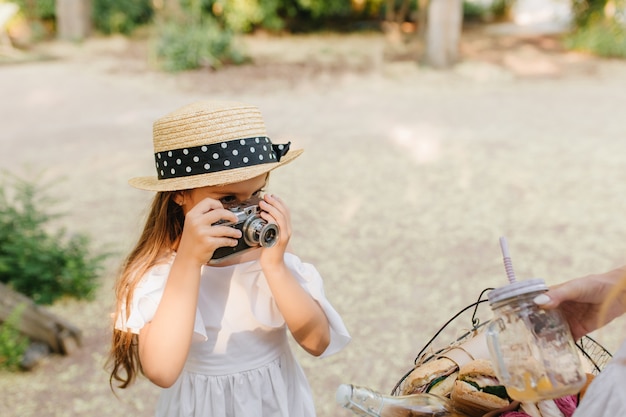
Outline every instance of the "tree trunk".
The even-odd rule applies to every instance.
[[[426,54],[425,58],[426,64],[436,68],[448,68],[455,64],[459,59],[459,45],[462,27],[463,13],[462,4],[462,0],[430,0],[428,8],[426,35]]]
[[[20,332],[35,341],[40,341],[49,346],[52,352],[63,354],[70,354],[80,346],[82,337],[82,332],[77,327],[45,310],[42,306],[36,305],[31,299],[24,295],[13,290],[4,284],[0,283],[0,323],[4,322],[18,306],[24,306],[24,310],[20,319],[17,327]]]
[[[72,41],[79,41],[83,40],[90,35],[92,27],[91,16],[91,0],[56,0],[55,4],[55,8],[57,27],[57,34],[60,39]]]

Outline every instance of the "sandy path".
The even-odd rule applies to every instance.
[[[270,135],[277,141],[290,140],[307,150],[296,164],[272,177],[272,190],[290,203],[297,232],[292,241],[303,258],[317,265],[325,278],[327,295],[343,315],[354,341],[343,352],[322,361],[299,353],[315,394],[320,417],[350,415],[334,404],[334,389],[343,382],[365,385],[387,392],[412,364],[414,356],[441,324],[462,307],[474,301],[482,289],[506,283],[498,246],[498,236],[507,235],[518,277],[543,277],[550,283],[624,264],[626,223],[622,220],[626,201],[626,145],[624,119],[626,104],[626,63],[590,60],[569,54],[542,54],[528,44],[491,54],[483,49],[480,60],[471,57],[453,71],[438,73],[404,62],[388,62],[383,58],[384,44],[377,36],[342,42],[337,39],[282,41],[255,40],[249,44],[261,63],[258,67],[168,76],[147,70],[144,61],[123,40],[93,41],[80,47],[52,46],[63,59],[0,66],[0,166],[13,172],[57,183],[49,188],[70,215],[67,222],[71,229],[96,235],[99,246],[119,253],[111,262],[111,270],[135,237],[148,195],[126,186],[128,177],[150,173],[151,123],[156,117],[199,98],[224,98],[252,102],[263,110]],[[0,374],[0,415],[5,416],[151,416],[157,390],[144,380],[117,399],[109,392],[107,375],[102,369],[106,348],[112,277],[106,276],[96,302],[61,302],[52,309],[85,329],[85,348],[70,357],[53,357],[29,374]],[[615,349],[625,328],[623,320],[596,337],[610,349]],[[297,54],[278,60],[287,43]],[[466,44],[468,53],[481,49],[481,43]]]

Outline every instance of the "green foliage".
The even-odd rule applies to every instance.
[[[281,0],[182,0],[181,5],[185,10],[194,15],[210,16],[226,28],[236,33],[246,33],[251,31],[256,28],[263,28],[271,30],[281,30],[284,26],[284,16],[296,13],[294,6],[289,1]]]
[[[572,10],[574,15],[576,26],[580,28],[588,26],[593,20],[602,20],[604,16],[604,10],[608,0],[572,0]]]
[[[279,16],[281,9],[281,0],[266,0],[262,1],[258,0],[230,0],[228,1],[222,1],[223,5],[223,11],[222,15],[224,20],[225,26],[236,32],[249,32],[256,27],[261,27],[271,30],[281,30],[284,26],[283,19]]]
[[[313,18],[317,19],[324,18],[333,18],[350,16],[354,11],[351,1],[347,0],[342,1],[330,0],[297,0],[297,3],[301,10],[309,12]]]
[[[575,18],[576,30],[565,39],[565,46],[571,49],[584,51],[605,57],[626,58],[626,27],[624,22],[626,17],[626,0],[573,0],[572,5]]]
[[[603,57],[626,58],[626,27],[622,24],[609,20],[595,21],[587,24],[587,26],[581,27],[565,39],[565,46],[571,49],[589,52]]]
[[[351,20],[378,18],[386,0],[365,0],[361,1],[341,0],[182,0],[181,6],[188,11],[200,11],[204,16],[209,15],[213,17],[226,28],[238,33],[247,33],[259,28],[274,31],[285,29],[292,31],[301,31],[306,28],[321,27],[343,20],[347,21]]]
[[[139,26],[151,22],[153,15],[152,0],[91,0],[93,25],[98,30],[106,34],[118,33],[129,34]],[[32,23],[44,21],[54,21],[56,18],[56,0],[11,0],[19,5],[26,18]]]
[[[172,72],[206,67],[216,69],[226,64],[245,62],[246,58],[235,44],[235,34],[248,33],[260,28],[272,31],[278,31],[286,28],[290,30],[316,27],[309,22],[325,19],[348,18],[359,15],[360,11],[354,11],[351,0],[181,0],[178,9],[165,7],[159,10],[159,21],[154,49],[154,55],[159,65],[164,69]],[[373,5],[376,10],[380,9],[381,0],[364,0],[364,5]]]
[[[476,3],[469,1],[463,1],[463,13],[464,19],[471,20],[482,20],[484,16],[488,13],[488,8],[481,4]]]
[[[25,20],[26,25],[30,30],[30,42],[36,42],[53,38],[56,24],[56,19],[55,0],[10,0],[19,6],[21,14]]]
[[[465,21],[488,21],[501,20],[506,18],[512,5],[515,0],[495,0],[488,4],[478,2],[469,0],[465,0],[463,3],[463,16]]]
[[[0,369],[12,371],[19,369],[21,361],[29,343],[28,339],[19,332],[19,322],[26,305],[20,305],[11,312],[6,321],[0,324]]]
[[[56,15],[55,10],[55,0],[11,0],[20,7],[20,9],[29,20],[54,20]]]
[[[213,18],[205,17],[202,22],[194,23],[188,23],[168,22],[159,31],[159,35],[155,45],[155,51],[158,62],[163,69],[170,72],[206,67],[217,69],[227,63],[241,64],[246,58],[233,46],[233,35],[229,30],[223,29]]]
[[[38,304],[50,304],[62,296],[91,299],[97,286],[96,279],[103,266],[105,254],[93,255],[89,252],[89,238],[83,234],[69,234],[62,228],[53,232],[49,231],[50,221],[61,216],[50,214],[51,200],[40,192],[36,185],[16,178],[7,176],[6,184],[0,188],[0,281],[8,284],[17,291],[29,296]]]
[[[131,34],[137,27],[150,22],[153,16],[153,9],[151,0],[92,0],[92,17],[95,28],[106,34],[118,33],[125,34]]]

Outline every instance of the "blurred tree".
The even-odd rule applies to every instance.
[[[171,72],[201,68],[217,69],[227,64],[238,64],[243,62],[247,59],[241,51],[235,41],[235,32],[221,19],[222,11],[217,8],[207,12],[205,0],[163,0],[156,9],[155,40],[152,44],[152,50],[155,63],[161,68]]]
[[[463,0],[429,0],[426,22],[425,37],[425,63],[436,68],[446,68],[455,64],[459,59],[459,44],[461,35],[463,20]]]
[[[403,33],[413,31],[416,25],[411,20],[412,16],[411,15],[412,9],[417,7],[417,3],[413,0],[385,0],[384,15],[384,20],[381,26],[386,35],[389,40],[396,42],[400,41],[402,39]]]
[[[613,3],[609,0],[572,0],[572,8],[574,15],[576,26],[579,28],[587,26],[592,20],[605,18],[605,9],[608,3]]]
[[[153,8],[151,0],[135,0],[131,1],[121,0],[91,0],[93,25],[96,29],[105,34],[119,33],[128,35],[141,25],[150,23],[153,17]]]
[[[572,0],[575,23],[575,29],[565,40],[566,48],[589,52],[600,56],[618,58],[626,58],[626,0]]]

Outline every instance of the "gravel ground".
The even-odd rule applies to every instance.
[[[116,397],[109,390],[104,364],[107,352],[111,289],[117,264],[137,235],[150,194],[126,186],[128,177],[151,174],[151,126],[154,119],[195,99],[234,99],[254,103],[262,109],[270,135],[277,141],[289,140],[307,150],[297,162],[272,176],[271,190],[290,203],[296,232],[292,242],[302,258],[317,265],[325,279],[327,295],[341,313],[354,338],[343,352],[321,361],[297,351],[313,388],[320,417],[350,415],[334,403],[334,391],[339,383],[353,383],[388,392],[411,365],[416,354],[447,319],[477,298],[482,289],[506,284],[497,238],[507,236],[518,278],[543,277],[549,284],[623,264],[625,251],[626,145],[623,110],[626,106],[626,63],[562,52],[554,38],[487,37],[483,34],[464,39],[464,61],[451,71],[436,72],[403,59],[411,48],[392,49],[377,35],[246,39],[256,65],[217,72],[200,71],[168,76],[149,69],[142,46],[120,38],[94,39],[79,45],[52,43],[41,50],[51,59],[0,65],[0,167],[29,178],[40,178],[68,213],[67,227],[94,236],[97,249],[114,251],[95,302],[61,301],[50,309],[84,329],[83,347],[71,357],[50,356],[31,373],[0,374],[0,415],[4,417],[83,416],[151,416],[158,390],[144,379]],[[625,331],[623,320],[594,335],[607,348],[614,351]],[[456,323],[468,328],[469,320]]]

